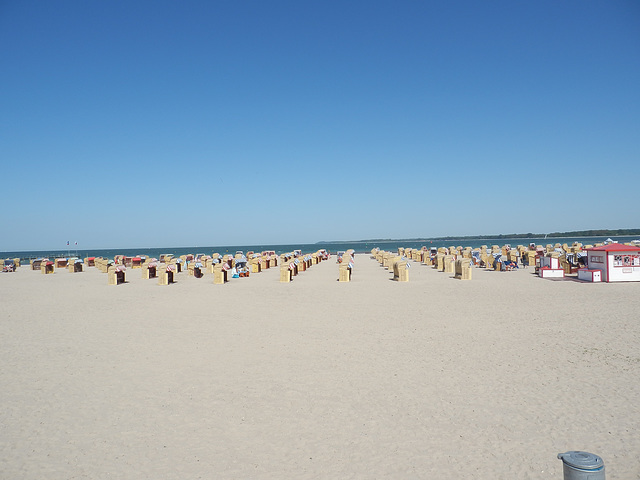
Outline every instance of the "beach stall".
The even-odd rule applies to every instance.
[[[472,280],[472,261],[467,258],[462,258],[455,261],[455,274],[454,278],[462,280]]]
[[[230,268],[227,262],[223,263],[217,263],[213,264],[212,268],[214,280],[213,281],[214,284],[225,284],[228,280],[228,271]]]
[[[540,268],[560,269],[560,261],[559,256],[554,256],[548,255],[546,256],[540,257]]]
[[[400,282],[409,282],[409,273],[410,263],[408,262],[406,257],[401,257],[393,262],[393,280]]]
[[[298,268],[298,272],[300,273],[306,271],[307,267],[307,265],[304,257],[297,257],[296,259],[296,263]]]
[[[577,278],[580,280],[592,282],[602,282],[602,272],[599,270],[594,270],[586,268],[578,269]]]
[[[259,254],[253,254],[250,259],[249,261],[250,269],[251,273],[259,273],[263,270],[262,269],[261,259]]]
[[[288,283],[292,281],[293,279],[293,270],[291,266],[291,265],[286,264],[283,262],[281,262],[280,269],[280,283]]]
[[[522,263],[524,267],[531,266],[535,267],[536,263],[536,259],[537,253],[535,250],[527,250],[522,253]]]
[[[235,272],[232,276],[232,278],[246,277],[250,277],[250,271],[247,258],[244,256],[234,258],[234,263],[233,268]]]
[[[443,269],[442,271],[446,273],[455,273],[455,267],[456,255],[445,255],[443,258]]]
[[[157,274],[158,262],[153,259],[152,261],[144,263],[141,268],[142,272],[142,278],[147,279],[156,278]]]
[[[74,273],[83,272],[83,260],[79,258],[70,258],[68,264],[68,270],[70,273]]]
[[[614,243],[609,243],[602,246],[587,249],[587,262],[589,270],[600,270],[602,281],[607,282],[630,281],[640,281],[640,246],[629,245]]]
[[[106,258],[102,257],[96,257],[94,260],[94,264],[97,269],[104,273],[107,273],[110,265],[113,265],[114,262]]]
[[[49,274],[54,273],[54,262],[47,259],[44,259],[40,264],[40,269],[42,274]]]
[[[565,274],[565,270],[561,268],[559,256],[555,251],[544,256],[537,257],[536,264],[537,262],[536,273],[542,278],[564,278]]]
[[[131,258],[131,268],[133,269],[142,267],[143,260],[142,256],[136,256]]]
[[[56,258],[55,261],[55,268],[58,269],[66,269],[68,265],[68,259],[66,258]]]
[[[125,277],[126,265],[111,265],[107,267],[108,285],[118,285],[126,283]]]
[[[338,280],[340,282],[348,282],[351,280],[353,265],[353,263],[346,261],[340,264],[339,263]]]
[[[170,263],[174,256],[173,254],[160,254],[160,255],[159,259],[160,263]]]
[[[564,270],[560,268],[559,269],[547,267],[541,267],[538,271],[538,275],[542,278],[564,278],[565,274]]]
[[[189,263],[189,273],[196,278],[202,278],[203,276],[203,268],[204,268],[202,263],[198,261],[193,262]]]
[[[275,251],[262,251],[261,254],[261,259],[264,259],[264,263],[263,268],[269,268],[277,265],[277,257],[275,253]],[[274,262],[274,256],[276,260]]]
[[[169,285],[175,283],[175,274],[177,269],[176,264],[172,263],[166,264],[166,268],[160,268],[158,284],[161,285]]]

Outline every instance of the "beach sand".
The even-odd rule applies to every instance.
[[[473,271],[473,281],[460,281],[413,261],[408,283],[392,282],[390,273],[367,255],[357,255],[352,283],[339,283],[335,257],[299,274],[291,284],[280,284],[278,267],[221,285],[212,285],[212,274],[198,280],[181,272],[175,285],[159,286],[156,280],[142,280],[140,270],[127,269],[127,284],[108,287],[106,275],[91,267],[76,275],[63,270],[47,276],[23,266],[16,273],[0,275],[2,311],[0,326],[0,477],[4,479],[372,479],[376,478],[465,479],[562,479],[562,463],[555,455],[570,450],[585,450],[603,457],[608,480],[640,478],[640,283],[597,284],[539,279],[530,268],[513,272]]]

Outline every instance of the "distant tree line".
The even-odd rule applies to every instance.
[[[556,237],[561,236],[620,236],[640,235],[640,229],[621,229],[611,230],[603,229],[601,230],[587,230],[581,231],[563,232],[557,232],[551,233],[547,236],[552,236]]]
[[[360,240],[356,242],[365,243],[403,241],[407,241],[416,242],[426,240],[452,240],[467,239],[471,238],[476,239],[496,239],[509,238],[513,239],[542,238],[546,236],[547,238],[568,237],[578,237],[625,236],[640,235],[640,228],[634,229],[610,229],[588,230],[563,232],[541,233],[520,233],[488,235],[466,236],[449,236],[428,238],[388,239],[376,239]],[[329,242],[324,241],[316,243],[341,243],[339,242]]]
[[[453,236],[438,238],[438,240],[444,240],[460,238],[498,239],[505,238],[536,238],[545,237],[549,238],[560,237],[581,237],[616,236],[623,236],[640,235],[640,229],[617,229],[613,230],[609,229],[601,229],[599,230],[588,230],[563,232],[541,233],[507,234],[489,235],[479,236],[451,237]]]

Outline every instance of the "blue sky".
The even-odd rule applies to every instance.
[[[640,2],[634,1],[365,1],[337,2],[263,1],[107,2],[77,1],[0,1],[0,153],[3,204],[0,250],[59,248],[69,240],[84,248],[303,243],[320,241],[562,231],[597,228],[640,228],[637,185],[640,166]]]

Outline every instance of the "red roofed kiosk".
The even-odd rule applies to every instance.
[[[588,264],[589,270],[600,270],[602,273],[602,281],[607,282],[630,281],[640,281],[640,247],[615,243],[611,243],[603,246],[587,249]]]

